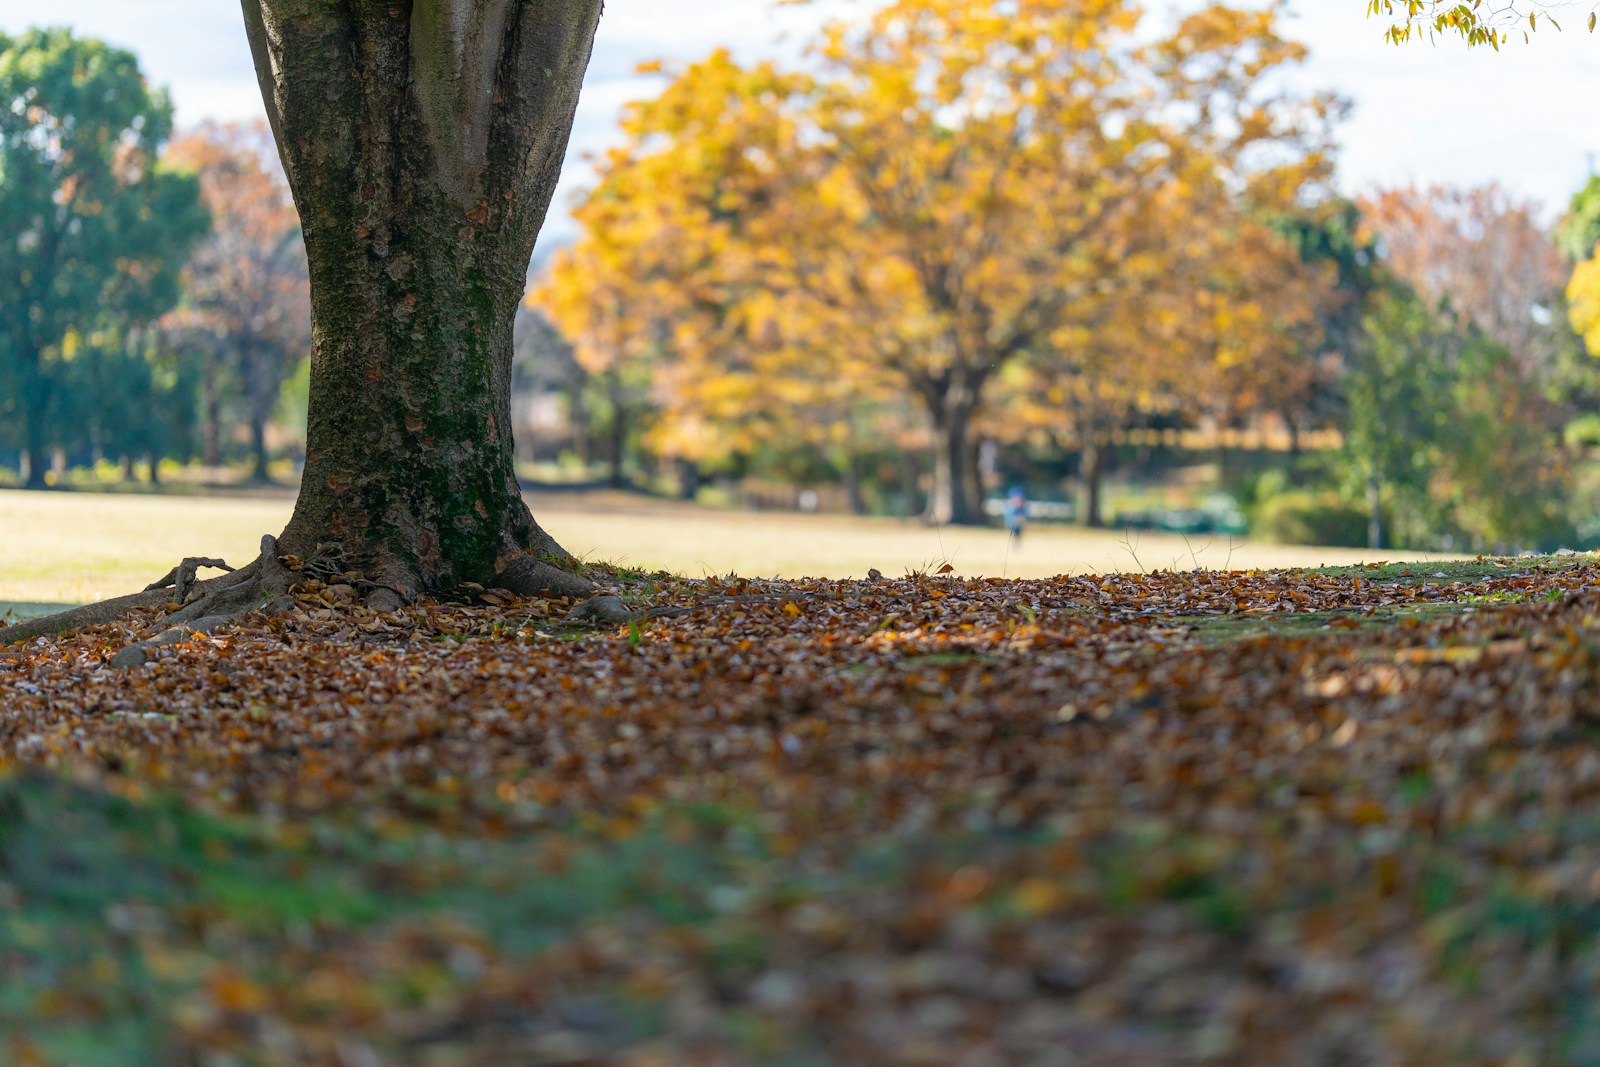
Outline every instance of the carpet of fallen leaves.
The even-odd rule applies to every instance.
[[[1600,561],[1483,561],[1464,579],[1382,569],[1274,573],[1192,572],[1011,581],[931,574],[865,581],[750,581],[617,575],[616,591],[656,616],[616,629],[563,626],[570,603],[495,594],[373,615],[342,585],[301,587],[298,611],[173,646],[132,672],[105,666],[132,631],[115,625],[34,643],[0,662],[0,754],[12,769],[0,791],[0,1052],[17,1064],[378,1064],[1385,1065],[1600,1064]]]

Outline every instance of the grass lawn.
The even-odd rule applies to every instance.
[[[951,562],[961,574],[1037,578],[1060,574],[1194,568],[1237,569],[1353,564],[1378,558],[1394,561],[1424,557],[1414,553],[1257,544],[1221,538],[1193,538],[1045,526],[1032,527],[1015,550],[1000,529],[934,528],[902,520],[718,511],[615,493],[549,493],[529,497],[537,518],[569,550],[584,558],[694,576],[733,574],[750,577],[852,577],[876,568],[890,577]],[[185,556],[216,556],[240,564],[254,558],[261,534],[281,531],[291,511],[291,497],[249,498],[0,491],[0,612],[21,602],[81,603],[141,589]]]

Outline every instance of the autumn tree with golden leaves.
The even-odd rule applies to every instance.
[[[573,335],[591,333],[597,305],[583,294],[624,290],[638,312],[611,324],[660,346],[668,421],[788,431],[802,423],[838,426],[853,405],[871,401],[920,408],[930,433],[933,479],[926,517],[939,522],[976,522],[981,508],[972,477],[973,429],[1002,374],[1026,364],[1041,388],[1098,395],[1090,365],[1107,360],[1123,371],[1131,349],[1160,367],[1141,374],[1134,391],[1195,382],[1192,363],[1218,351],[1211,331],[1172,328],[1163,316],[1189,316],[1185,301],[1227,272],[1217,252],[1259,215],[1287,208],[1325,166],[1323,130],[1333,104],[1321,98],[1269,96],[1260,88],[1270,73],[1299,61],[1304,50],[1277,35],[1276,13],[1210,8],[1150,44],[1137,9],[1121,0],[1025,1],[1006,11],[978,0],[900,0],[860,24],[828,27],[803,74],[768,64],[745,68],[722,52],[679,72],[659,98],[633,106],[624,124],[628,142],[602,161],[600,180],[576,213],[586,235],[535,295]],[[1074,428],[1092,454],[1099,426],[1082,418]]]

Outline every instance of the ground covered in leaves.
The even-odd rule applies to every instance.
[[[495,594],[372,615],[340,585],[302,587],[297,612],[173,646],[131,672],[107,667],[128,631],[108,626],[0,654],[0,1060],[18,1065],[429,1064],[1293,1065],[1600,1064],[1600,561],[1573,557],[1275,573],[1174,573],[1009,582],[938,573],[858,582],[707,580],[616,573],[613,588],[644,617],[614,629],[563,625],[570,604]]]

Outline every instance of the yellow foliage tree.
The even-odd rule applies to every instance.
[[[1577,264],[1568,285],[1569,319],[1574,329],[1580,334],[1588,351],[1600,357],[1600,252],[1596,256]]]
[[[600,181],[576,213],[586,235],[535,296],[569,332],[582,328],[584,294],[618,286],[645,293],[672,323],[664,423],[731,435],[847,425],[853,407],[911,402],[922,409],[932,444],[930,520],[975,522],[981,511],[972,477],[973,429],[996,379],[1012,364],[1067,392],[1094,393],[1092,365],[1111,365],[1124,392],[1195,380],[1191,361],[1201,349],[1215,361],[1217,332],[1195,328],[1186,300],[1215,279],[1226,231],[1253,226],[1249,214],[1283,208],[1326,163],[1318,137],[1331,101],[1261,94],[1263,79],[1304,53],[1275,33],[1276,13],[1209,8],[1152,43],[1128,0],[1021,0],[1003,8],[985,0],[898,0],[859,25],[834,24],[817,45],[815,73],[789,73],[767,64],[746,69],[721,52],[681,72],[659,99],[634,106],[626,120],[627,143],[604,160]]]

